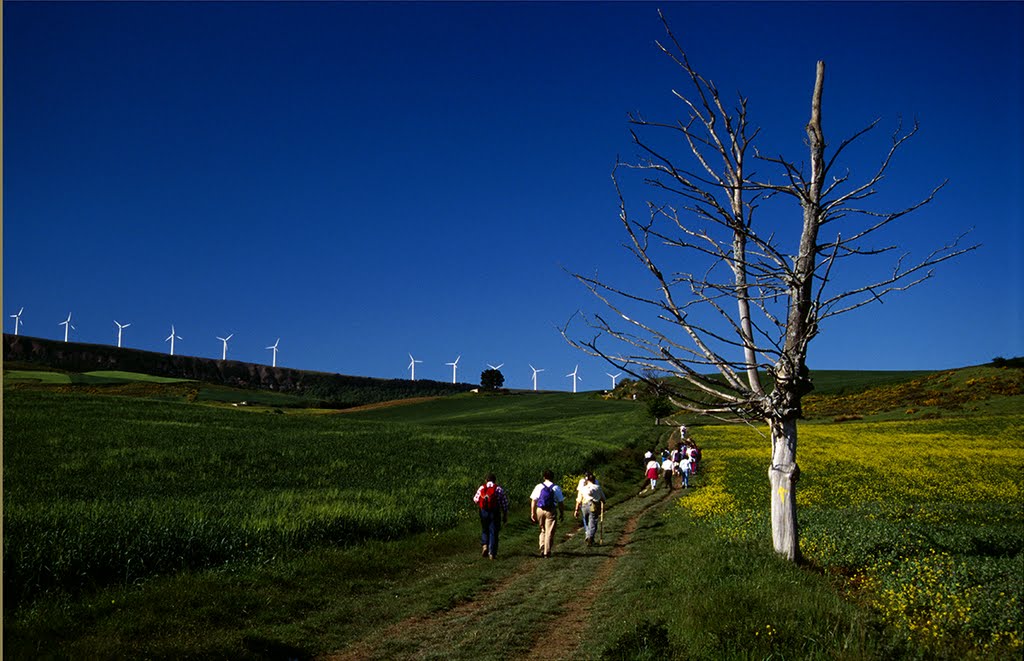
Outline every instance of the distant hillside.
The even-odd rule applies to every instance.
[[[946,413],[992,412],[1018,410],[1024,405],[1021,398],[1024,393],[1024,362],[1019,358],[1004,359],[998,358],[988,365],[936,371],[895,371],[813,370],[809,373],[815,388],[803,398],[803,416],[808,419],[846,420],[868,418],[938,417]],[[648,399],[655,396],[651,388],[642,382],[625,380],[607,397],[622,399]],[[673,387],[697,399],[702,399],[702,393],[680,380],[672,379]],[[770,388],[770,380],[766,378],[765,383]],[[687,414],[679,414],[683,420]]]
[[[319,401],[328,406],[342,408],[384,401],[414,397],[439,396],[465,392],[473,388],[471,384],[452,384],[428,380],[380,379],[301,370],[234,361],[175,355],[102,345],[68,342],[4,333],[3,356],[5,362],[81,373],[100,370],[132,372],[157,376],[192,380],[234,387],[264,390],[295,394]]]
[[[807,395],[804,399],[804,415],[809,418],[846,420],[870,417],[901,418],[931,418],[953,413],[962,414],[974,412],[1005,412],[1022,410],[1021,397],[1024,393],[1024,370],[1019,368],[982,366],[917,374],[913,378],[879,382],[859,381],[856,386]]]

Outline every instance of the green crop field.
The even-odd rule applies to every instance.
[[[4,650],[56,658],[277,658],[258,641],[283,641],[305,659],[375,635],[404,616],[423,618],[485,595],[528,563],[534,532],[521,518],[541,469],[550,468],[570,486],[583,467],[599,466],[615,510],[636,511],[640,451],[664,439],[669,427],[653,428],[644,403],[562,393],[464,394],[410,404],[343,413],[275,408],[272,398],[250,407],[223,406],[247,392],[189,383],[149,383],[130,374],[75,376],[46,383],[17,374],[4,382]],[[797,567],[772,558],[768,527],[768,443],[754,427],[690,424],[706,455],[694,488],[639,531],[619,572],[610,580],[586,629],[595,659],[606,649],[611,658],[1018,658],[1024,647],[1024,431],[1020,370],[984,369],[879,378],[828,375],[828,389],[807,407],[815,419],[800,425],[798,502],[805,564]],[[471,496],[484,472],[494,470],[509,491],[518,520],[507,531],[508,562],[480,568]],[[602,557],[568,553],[564,573],[537,579],[556,593],[549,608],[571,608],[580,581],[590,581]],[[535,629],[534,614],[507,620],[508,644]],[[475,655],[447,649],[447,658],[503,658],[501,651]],[[530,600],[530,591],[507,597]]]
[[[46,592],[91,590],[110,583],[129,583],[160,574],[245,561],[257,562],[324,544],[350,544],[366,539],[391,539],[417,532],[450,528],[469,513],[464,505],[486,470],[499,470],[512,495],[523,501],[542,468],[575,472],[594,455],[630,444],[641,420],[642,406],[557,394],[526,395],[496,398],[462,396],[426,404],[413,404],[375,412],[328,415],[256,415],[183,403],[87,394],[12,390],[4,396],[4,604],[16,607]]]
[[[31,370],[8,370],[4,376],[5,383],[29,382],[53,384],[115,384],[139,382],[154,383],[181,383],[187,380],[118,371],[95,371],[78,374],[62,372]]]

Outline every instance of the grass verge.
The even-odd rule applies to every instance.
[[[235,566],[154,579],[130,588],[107,589],[83,601],[44,601],[5,626],[5,649],[12,658],[171,658],[270,659],[492,659],[529,658],[543,632],[554,630],[576,609],[588,609],[583,635],[562,658],[593,659],[824,658],[877,658],[903,655],[868,614],[837,596],[827,579],[779,560],[767,549],[724,541],[680,512],[673,504],[680,491],[637,497],[631,483],[618,484],[605,520],[605,547],[585,548],[580,534],[559,542],[553,559],[536,558],[536,533],[523,507],[514,511],[503,535],[499,561],[491,562],[479,557],[478,525],[471,520],[450,531],[348,548],[325,548],[269,562],[263,567]],[[580,603],[580,596],[612,554],[612,543],[634,516],[638,527],[591,603]],[[569,518],[561,527],[562,535],[574,528]],[[629,461],[625,453],[613,461]]]

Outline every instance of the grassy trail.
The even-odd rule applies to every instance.
[[[604,544],[588,548],[584,544],[578,523],[569,518],[558,525],[562,533],[550,560],[536,556],[536,529],[530,525],[502,538],[502,554],[498,561],[505,569],[493,582],[450,609],[415,615],[373,631],[345,649],[322,657],[330,661],[353,661],[359,659],[487,659],[542,658],[554,659],[587,658],[587,649],[581,649],[591,618],[596,616],[591,607],[604,590],[620,559],[631,551],[633,536],[641,521],[664,509],[683,492],[662,490],[644,497],[632,497],[606,509],[604,525]],[[466,555],[477,555],[475,544]],[[477,556],[480,563],[491,562]]]

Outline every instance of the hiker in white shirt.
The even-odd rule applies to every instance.
[[[587,472],[581,480],[577,490],[577,496],[574,514],[574,518],[582,514],[582,522],[586,537],[585,542],[587,546],[592,546],[599,516],[603,514],[605,495],[599,483],[591,472]]]
[[[683,488],[688,488],[689,484],[689,479],[691,472],[691,465],[692,461],[686,452],[684,452],[678,466],[678,471],[681,475]]]
[[[531,495],[531,521],[539,524],[539,549],[542,556],[546,558],[550,557],[554,539],[554,532],[558,520],[564,518],[564,495],[560,487],[553,482],[553,472],[546,469],[543,473],[543,481],[536,485]]]
[[[672,484],[674,468],[670,453],[666,450],[662,455],[661,468],[662,473],[661,478],[665,481],[667,488],[671,491],[673,488]]]
[[[640,493],[640,496],[649,489],[653,491],[656,487],[658,479],[658,473],[660,465],[658,461],[652,457],[647,462],[645,470],[645,479],[649,481],[649,486],[644,488]]]

